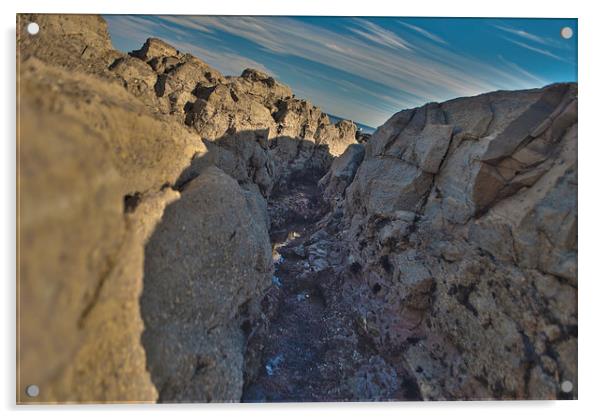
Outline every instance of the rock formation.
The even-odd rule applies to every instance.
[[[491,93],[398,112],[370,137],[361,135],[350,120],[331,124],[327,115],[266,73],[246,68],[239,77],[224,76],[200,59],[153,38],[127,55],[113,49],[103,18],[71,15],[18,15],[18,165],[18,402],[137,401],[403,400],[552,398],[577,396],[576,356],[577,342],[576,202],[577,86],[563,83],[529,91]],[[40,386],[40,396],[30,400],[24,390],[30,383]],[[40,25],[39,35],[29,36],[24,27],[33,20]],[[559,382],[572,381],[573,393],[560,393]]]
[[[380,373],[397,369],[397,375],[417,384],[419,397],[426,400],[489,399],[551,399],[577,396],[577,240],[577,85],[559,84],[540,89],[515,92],[498,92],[402,111],[387,121],[365,146],[365,156],[358,168],[362,145],[350,147],[332,166],[320,183],[333,208],[304,241],[294,243],[295,249],[320,248],[321,269],[332,269],[318,280],[321,292],[335,301],[326,301],[359,321],[360,326],[347,340],[368,336],[373,346],[373,354],[385,360]],[[383,380],[380,385],[380,394],[390,398],[390,380]],[[562,393],[560,385],[565,380],[574,384],[572,394]]]
[[[119,401],[192,400],[232,401],[241,399],[244,343],[241,328],[257,310],[253,308],[270,282],[272,266],[265,198],[277,180],[285,182],[292,168],[316,164],[325,173],[331,160],[329,144],[338,151],[343,142],[354,142],[355,127],[347,122],[334,127],[317,107],[293,98],[290,89],[257,70],[246,69],[240,77],[225,77],[197,58],[180,52],[160,40],[149,39],[141,49],[128,55],[113,50],[104,20],[94,16],[56,15],[19,15],[18,27],[19,81],[19,217],[20,290],[18,400],[28,402],[23,389],[33,383],[42,389],[37,401]],[[39,35],[29,36],[24,27],[33,20],[40,25]],[[173,339],[173,334],[187,336],[188,342]]]

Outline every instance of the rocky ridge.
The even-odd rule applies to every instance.
[[[18,401],[31,402],[23,392],[29,383],[41,386],[39,401],[190,401],[536,399],[577,397],[577,281],[576,262],[577,86],[560,84],[528,91],[491,93],[399,112],[359,145],[353,122],[330,123],[328,116],[267,74],[247,68],[240,77],[224,76],[202,61],[154,38],[129,55],[113,50],[104,20],[98,17],[66,15],[18,15],[20,161],[19,166],[19,348]],[[40,24],[40,33],[33,38],[24,31],[29,20]],[[561,381],[574,383],[572,393],[560,392]]]

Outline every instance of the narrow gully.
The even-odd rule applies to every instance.
[[[279,402],[373,400],[384,395],[384,399],[417,399],[414,383],[392,371],[389,376],[376,375],[364,366],[382,361],[370,340],[357,332],[357,321],[352,310],[336,298],[343,278],[340,274],[341,266],[332,263],[331,256],[337,252],[336,233],[327,227],[328,207],[322,199],[318,185],[319,175],[305,173],[276,193],[269,202],[269,209],[273,221],[272,228],[275,268],[272,284],[262,302],[264,324],[258,326],[248,344],[246,359],[258,359],[254,373],[246,377],[242,402]],[[374,370],[383,370],[379,364]]]

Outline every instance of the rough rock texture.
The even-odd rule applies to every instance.
[[[338,158],[334,160],[328,172],[324,177],[320,179],[318,186],[325,190],[323,192],[325,200],[333,202],[336,205],[344,197],[344,193],[347,187],[353,180],[358,169],[364,158],[365,152],[365,147],[361,144],[356,144],[348,147],[346,151]]]
[[[139,313],[138,296],[141,290],[145,240],[160,217],[164,206],[180,194],[170,189],[161,190],[161,185],[175,181],[194,153],[206,149],[186,129],[159,117],[142,113],[145,108],[120,88],[86,75],[75,75],[30,58],[21,65],[19,120],[20,146],[19,175],[20,333],[19,394],[21,398],[24,385],[35,383],[41,387],[41,401],[154,400],[156,393],[147,373],[140,338],[143,326]],[[141,200],[135,208],[129,202]]]
[[[147,351],[149,368],[161,401],[239,401],[242,394],[243,347],[245,338],[242,326],[250,312],[258,311],[253,306],[269,285],[272,269],[271,251],[265,215],[266,209],[257,203],[252,193],[247,193],[230,177],[215,167],[210,167],[184,187],[180,200],[166,208],[162,220],[147,243],[144,273],[144,288],[141,299],[142,316],[146,327],[141,339]]]
[[[17,18],[17,34],[19,41],[17,52],[21,59],[25,60],[29,57],[34,56],[44,61],[51,62],[73,71],[79,71],[108,76],[110,73],[108,67],[114,60],[122,54],[112,49],[112,45],[108,33],[107,23],[99,16],[39,14],[19,14]],[[34,36],[29,36],[26,29],[28,22],[36,22],[41,30]]]
[[[94,16],[62,15],[18,15],[19,114],[19,255],[19,350],[18,401],[72,401],[239,400],[241,395],[245,327],[272,274],[266,198],[277,181],[285,182],[292,169],[317,166],[325,173],[332,158],[328,150],[330,140],[336,149],[354,141],[355,126],[348,122],[332,126],[320,110],[307,102],[298,118],[300,126],[289,122],[289,136],[279,136],[275,115],[293,96],[290,89],[262,72],[246,69],[240,77],[225,77],[199,59],[152,38],[129,56],[112,49],[104,19]],[[311,115],[319,115],[322,129],[329,128],[329,134],[311,135],[303,126]],[[168,315],[172,332],[187,339],[174,342],[158,320]],[[34,400],[23,395],[28,384],[40,385],[41,395]],[[163,313],[175,301],[188,299],[195,294],[194,303]],[[37,21],[41,32],[35,36],[27,35],[26,24]],[[206,249],[223,252],[209,259]]]
[[[150,38],[140,50],[131,52],[130,56],[117,59],[110,67],[122,80],[124,86],[161,112],[171,114],[196,130],[203,140],[213,142],[227,151],[214,151],[220,153],[219,166],[239,181],[259,182],[264,196],[268,195],[276,180],[285,178],[295,169],[292,163],[304,165],[319,151],[325,163],[330,163],[329,157],[341,155],[348,145],[356,143],[356,126],[352,122],[344,120],[334,125],[330,123],[328,116],[308,101],[295,98],[290,88],[282,84],[269,75],[254,69],[245,69],[240,77],[226,77],[197,58],[188,54],[184,54],[159,39]],[[236,159],[240,153],[232,153],[232,143],[246,143],[244,154],[256,154],[252,161]],[[259,172],[260,179],[243,179],[236,172]],[[261,131],[257,144],[250,144],[248,132]],[[297,145],[299,139],[305,140],[304,152],[298,152]],[[270,171],[270,165],[276,166],[276,172]],[[320,168],[325,172],[328,168],[326,164]],[[282,137],[292,141],[279,141]]]
[[[346,268],[340,267],[339,274],[354,286],[344,286],[341,298],[355,305],[383,359],[399,353],[419,386],[421,399],[541,399],[577,397],[577,229],[577,85],[557,84],[542,89],[514,92],[496,92],[400,112],[380,127],[366,145],[366,155],[352,182],[344,192],[345,202],[332,201],[336,208],[329,222],[337,224],[337,241],[345,242]],[[333,164],[333,175],[343,166],[351,173],[356,164],[344,156]],[[323,179],[325,188],[340,191],[342,182],[335,175]],[[561,393],[560,382],[571,381],[575,387],[571,394]]]

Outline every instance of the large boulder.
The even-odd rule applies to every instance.
[[[339,239],[346,242],[352,270],[366,277],[366,283],[347,288],[342,298],[372,313],[368,326],[383,356],[394,356],[398,348],[415,378],[423,399],[525,398],[540,399],[576,397],[577,329],[577,169],[577,85],[557,84],[541,89],[513,92],[495,92],[399,112],[377,130],[366,146],[366,155],[345,193],[345,202],[332,202],[344,211]],[[567,379],[575,386],[571,394],[562,393],[560,384]]]
[[[159,118],[144,114],[144,107],[119,87],[81,74],[75,75],[30,59],[21,64],[23,71],[20,81],[21,101],[19,110],[20,142],[20,292],[19,401],[26,401],[23,387],[34,383],[42,389],[38,401],[100,401],[155,400],[157,392],[146,370],[145,352],[139,342],[144,325],[140,317],[138,300],[142,287],[144,244],[167,203],[180,195],[171,189],[161,190],[161,185],[174,182],[193,154],[205,150],[188,131]],[[170,132],[167,138],[158,134]]]
[[[146,327],[142,339],[147,352],[149,369],[154,383],[160,391],[160,401],[239,401],[242,395],[244,342],[243,323],[248,321],[249,313],[270,284],[272,267],[271,252],[264,207],[258,206],[251,193],[244,191],[236,181],[215,167],[209,167],[184,187],[181,199],[166,208],[163,217],[146,246],[144,288],[141,298],[142,315]]]

